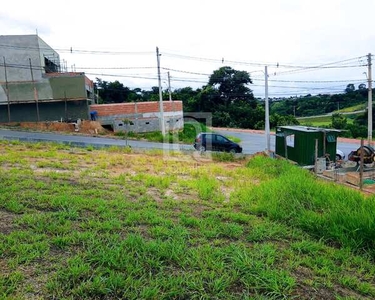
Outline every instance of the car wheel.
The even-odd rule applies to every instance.
[[[233,154],[237,153],[237,150],[234,148],[232,148],[232,150],[231,148],[229,152]]]
[[[198,147],[198,151],[203,152],[207,151],[206,150],[206,148],[202,145],[201,145]]]
[[[342,158],[339,154],[336,154],[336,161],[339,160],[343,159]]]

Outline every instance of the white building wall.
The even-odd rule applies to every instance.
[[[33,67],[33,74],[34,80],[41,80],[43,71],[41,63],[41,58],[39,49],[38,36],[36,35],[11,35],[7,36],[3,34],[0,38],[0,81],[5,82],[5,72],[3,58],[4,56],[7,68],[7,78],[8,82],[15,81],[31,81],[31,75],[29,58],[30,60]]]

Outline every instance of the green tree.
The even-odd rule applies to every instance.
[[[102,99],[103,103],[116,103],[129,102],[130,89],[126,87],[121,83],[118,81],[110,82],[104,81],[99,78],[96,78],[96,83],[95,83],[97,90],[98,88],[100,98]]]
[[[256,103],[251,89],[247,85],[252,83],[249,73],[245,71],[240,71],[233,69],[228,66],[226,66],[214,71],[212,75],[210,76],[208,84],[218,91],[219,95],[215,102],[219,105],[221,104],[227,107],[234,102],[238,100],[244,100],[250,102],[255,109]]]
[[[218,99],[220,99],[220,96],[219,91],[212,86],[210,85],[206,85],[208,86],[204,86],[197,96],[197,101],[196,105],[197,111],[206,112],[224,111],[226,108],[223,103],[218,103]]]
[[[355,87],[354,84],[350,83],[351,84],[348,84],[345,90],[346,93],[350,93],[355,91]]]
[[[366,84],[362,83],[358,85],[358,90],[367,90]]]
[[[183,101],[184,111],[188,111],[190,112],[195,111],[199,111],[198,95],[201,91],[200,89],[194,90],[190,87],[184,87],[186,88],[182,88],[174,90],[172,94],[172,99],[176,100],[180,100]]]
[[[339,113],[334,113],[331,118],[332,122],[332,127],[336,129],[345,129],[347,125],[347,118],[343,115]]]
[[[294,116],[290,115],[282,116],[278,114],[275,113],[270,116],[270,127],[273,128],[277,127],[278,126],[297,125],[299,125],[299,123],[297,119]]]
[[[159,99],[159,88],[157,86],[153,86],[150,91],[144,90],[142,90],[142,100],[145,101],[158,101]]]

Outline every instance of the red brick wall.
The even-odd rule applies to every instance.
[[[142,113],[159,112],[159,101],[153,101],[151,102],[139,102],[135,104],[134,102],[130,103],[106,104],[96,104],[90,106],[90,111],[97,111],[99,117],[102,116],[118,115],[125,114],[132,114],[136,113],[135,105],[137,105],[137,113]],[[164,112],[178,111],[182,111],[182,101],[163,101]]]

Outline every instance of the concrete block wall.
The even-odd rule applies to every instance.
[[[90,111],[97,111],[97,120],[103,125],[111,125],[114,131],[151,132],[160,130],[159,105],[159,101],[154,101],[150,102],[138,102],[126,103],[90,105]],[[184,125],[183,116],[182,101],[163,101],[165,127],[167,131],[170,131],[182,129]],[[131,124],[124,124],[123,120],[129,120]]]
[[[159,101],[151,101],[149,102],[135,102],[127,103],[105,104],[99,104],[91,105],[91,111],[97,111],[99,117],[127,114],[144,113],[159,113]],[[182,101],[164,101],[163,104],[164,112],[182,111]]]

